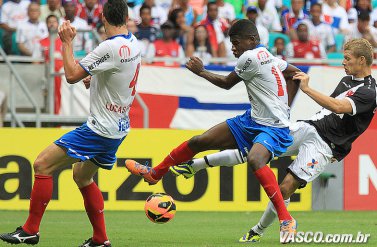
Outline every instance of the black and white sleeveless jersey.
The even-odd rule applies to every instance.
[[[343,77],[333,93],[329,96],[338,99],[345,99],[349,100],[353,109],[353,114],[336,114],[324,108],[310,119],[307,122],[315,127],[318,133],[325,142],[329,145],[332,150],[334,158],[340,161],[350,152],[353,141],[365,131],[371,122],[377,107],[376,88],[376,81],[371,75],[364,78],[355,78],[352,76]]]

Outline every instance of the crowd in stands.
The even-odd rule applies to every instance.
[[[233,58],[230,39],[227,33],[231,24],[238,19],[245,18],[255,22],[260,35],[261,44],[267,47],[275,55],[285,58],[304,58],[308,59],[332,57],[336,57],[341,55],[342,44],[349,39],[362,37],[370,41],[373,46],[377,49],[377,0],[214,0],[128,0],[129,14],[128,28],[140,40],[143,62],[169,66],[179,66],[179,61],[154,61],[153,58],[162,57],[184,58],[194,55],[202,58],[206,65],[211,58]],[[48,58],[49,41],[49,34],[56,31],[59,24],[68,19],[77,30],[96,30],[102,39],[106,38],[101,20],[101,11],[106,0],[0,0],[0,44],[7,54],[30,56],[36,58]],[[77,54],[85,54],[93,49],[96,43],[92,33],[88,32],[79,32],[76,37],[74,43],[74,49]],[[58,36],[55,41],[55,53],[57,58],[61,47],[61,43]]]

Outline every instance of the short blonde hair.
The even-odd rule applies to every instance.
[[[362,56],[364,56],[366,60],[367,65],[371,66],[373,62],[373,58],[374,50],[370,42],[363,38],[358,38],[360,39],[352,39],[345,43],[344,47],[344,51],[348,50],[351,51],[352,55],[358,58]]]

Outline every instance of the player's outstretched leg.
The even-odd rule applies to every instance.
[[[186,178],[190,178],[195,175],[199,171],[211,167],[221,166],[225,166],[229,167],[246,162],[246,158],[243,157],[239,150],[236,149],[232,150],[226,150],[208,155],[201,158],[196,159],[174,166],[170,167],[169,170],[176,176],[182,175]]]
[[[147,182],[151,185],[156,184],[169,169],[171,166],[185,162],[192,159],[195,154],[188,145],[188,141],[185,141],[180,145],[176,148],[172,150],[168,156],[156,167],[152,168],[148,166],[140,164],[135,161],[131,160],[126,160],[125,166],[132,174],[142,176],[146,182]]]

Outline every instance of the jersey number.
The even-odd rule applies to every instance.
[[[138,78],[140,67],[140,62],[137,66],[135,74],[131,82],[130,83],[129,88],[133,88],[132,94],[130,95],[134,96],[136,92],[135,86],[136,86]]]
[[[284,96],[284,92],[282,84],[282,81],[280,76],[276,68],[275,67],[274,65],[271,70],[272,74],[274,75],[277,82],[278,88],[278,96]]]

